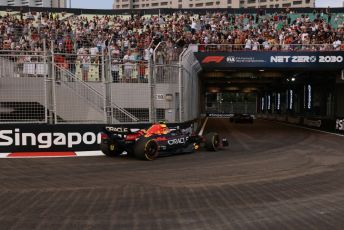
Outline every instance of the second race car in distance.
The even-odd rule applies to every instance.
[[[125,151],[129,155],[144,160],[154,160],[159,156],[186,153],[191,153],[202,147],[209,151],[217,151],[221,144],[223,146],[228,146],[228,141],[225,139],[220,140],[219,134],[212,132],[202,136],[183,130],[178,129],[174,130],[170,130],[164,123],[156,123],[146,130],[139,130],[131,133],[130,129],[121,130],[120,132],[112,127],[105,127],[104,131],[102,132],[101,147],[102,152],[106,155],[112,157],[121,155]]]
[[[230,122],[239,123],[250,123],[252,124],[254,120],[254,116],[250,114],[247,114],[238,113],[234,114],[234,115],[230,117]]]

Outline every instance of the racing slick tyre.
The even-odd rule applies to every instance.
[[[211,151],[217,151],[219,147],[220,143],[220,139],[218,134],[213,132],[206,134],[205,137],[205,146],[206,150]]]
[[[135,157],[136,157],[143,160],[147,160],[151,161],[156,159],[157,158],[159,154],[158,149],[159,151],[159,146],[156,140],[155,139],[147,138],[143,138],[139,140],[138,140],[134,147],[134,153]]]
[[[117,143],[113,141],[112,141],[108,143],[101,143],[101,151],[107,156],[111,157],[120,156],[118,155],[122,154],[123,150],[122,149],[118,147]]]

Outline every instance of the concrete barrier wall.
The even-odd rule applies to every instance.
[[[316,117],[291,116],[286,115],[268,114],[257,114],[257,118],[276,121],[291,124],[297,125],[310,128],[315,129],[321,130],[329,132],[343,134],[344,136],[344,117],[339,117],[335,119],[324,118]]]

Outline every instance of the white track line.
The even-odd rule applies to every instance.
[[[205,122],[204,122],[202,127],[199,133],[199,136],[202,136],[207,122],[209,117],[206,117]]]
[[[0,153],[0,158],[9,158],[7,156],[11,153]]]
[[[104,156],[104,154],[100,151],[76,151],[75,153],[78,157],[91,156]]]

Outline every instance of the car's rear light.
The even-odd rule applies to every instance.
[[[137,136],[132,134],[128,134],[126,137],[126,141],[135,141]]]
[[[159,142],[160,141],[165,141],[169,140],[165,137],[157,137],[155,140]]]
[[[101,133],[101,139],[108,139],[109,138],[107,134],[105,133]]]
[[[129,134],[126,136],[126,140],[129,141],[134,141],[143,134],[139,133],[135,133],[133,134]]]

